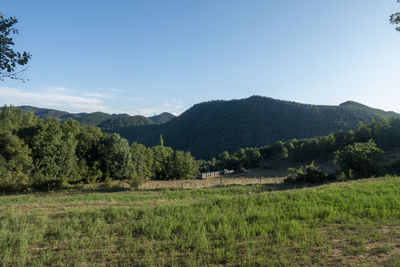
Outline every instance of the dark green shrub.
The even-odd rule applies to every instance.
[[[49,178],[45,179],[35,179],[35,180],[32,185],[32,189],[33,189],[37,191],[48,191],[62,188],[62,187],[64,183],[62,180],[58,179],[52,179]]]
[[[286,183],[323,183],[333,178],[330,176],[326,176],[320,168],[320,167],[316,165],[315,165],[313,161],[311,164],[305,166],[301,166],[301,167],[297,169],[293,168],[289,168],[289,174],[287,178],[285,180]]]
[[[355,143],[351,145],[346,146],[343,150],[339,150],[334,153],[335,157],[334,161],[337,166],[336,173],[342,175],[340,176],[345,176],[349,179],[365,177],[370,177],[378,174],[379,168],[379,164],[382,158],[383,152],[372,139],[367,142],[361,143]]]

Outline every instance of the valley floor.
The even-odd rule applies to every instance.
[[[296,189],[270,183],[250,185],[227,185],[198,189],[141,189],[134,191],[100,192],[71,191],[48,193],[37,193],[0,196],[0,260],[3,266],[39,265],[76,265],[80,266],[95,265],[143,265],[147,266],[162,265],[187,265],[191,266],[220,265],[236,266],[240,265],[317,266],[352,266],[356,265],[379,266],[400,266],[400,177],[386,177],[325,185],[309,188]]]

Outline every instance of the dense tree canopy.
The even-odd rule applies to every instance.
[[[347,102],[337,106],[308,105],[258,96],[253,96],[249,98],[226,101],[213,101],[197,104],[174,119],[166,123],[159,125],[136,126],[121,128],[116,131],[132,142],[138,142],[150,146],[159,145],[159,137],[161,133],[166,144],[176,149],[190,151],[196,158],[209,159],[225,151],[231,153],[242,147],[258,147],[281,141],[327,135],[335,131],[353,129],[360,121],[367,123],[383,117],[398,116],[397,114],[376,109],[354,102]],[[286,156],[283,150],[282,157]]]
[[[188,151],[198,158],[207,159],[215,157],[224,151],[233,152],[241,147],[260,147],[267,144],[271,145],[278,141],[285,141],[316,136],[323,136],[336,131],[353,129],[360,121],[368,123],[375,119],[395,117],[400,115],[395,113],[372,108],[352,101],[348,101],[337,106],[328,106],[310,105],[278,100],[259,96],[255,96],[245,99],[226,101],[214,101],[197,104],[179,116],[165,123],[157,125],[147,118],[140,116],[136,116],[109,114],[99,112],[72,114],[58,110],[42,109],[28,106],[20,107],[27,111],[31,111],[42,118],[51,117],[56,117],[63,121],[73,118],[83,124],[100,127],[104,131],[111,133],[115,132],[126,138],[131,142],[137,142],[149,146],[160,145],[160,134],[167,145],[173,148]],[[280,151],[283,158],[290,154],[290,146]]]
[[[383,151],[392,151],[400,148],[400,118],[387,118],[376,120],[367,125],[363,123],[359,123],[354,130],[344,131],[339,131],[325,136],[303,139],[295,139],[285,142],[279,141],[272,145],[268,145],[258,148],[242,148],[232,153],[226,151],[220,154],[218,158],[207,161],[199,161],[201,171],[211,171],[226,168],[241,171],[249,168],[260,167],[272,169],[279,168],[283,166],[296,166],[303,165],[305,166],[293,170],[291,175],[289,181],[294,182],[321,182],[330,180],[338,177],[347,179],[351,178],[368,177],[372,175],[400,174],[400,160],[393,162],[389,158],[384,161],[380,161]],[[310,163],[314,161],[323,162],[334,161],[336,162],[336,172],[328,175],[322,174],[318,166]]]
[[[13,26],[19,21],[14,17],[6,18],[0,14],[0,80],[3,80],[7,78],[14,79],[23,79],[23,76],[21,75],[26,68],[21,70],[18,69],[18,66],[22,66],[26,65],[31,57],[31,54],[24,52],[20,52],[14,51],[13,46],[15,45],[12,36],[14,34],[18,34],[18,30]]]
[[[390,22],[393,24],[400,24],[400,12],[395,12],[397,13],[392,14],[390,18]],[[400,26],[395,28],[397,29],[396,30],[400,31]],[[398,3],[400,3],[400,0],[397,0]]]
[[[136,186],[150,179],[183,179],[194,178],[198,172],[198,166],[194,158],[187,152],[174,150],[170,147],[158,146],[151,148],[135,143],[129,145],[128,141],[117,134],[104,133],[97,127],[83,125],[76,121],[71,119],[61,122],[54,118],[41,119],[30,113],[25,113],[19,108],[5,106],[0,111],[0,191],[21,190],[46,190],[81,183],[94,183],[111,179],[124,180],[132,185]]]

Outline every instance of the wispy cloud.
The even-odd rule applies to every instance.
[[[126,92],[124,90],[113,88],[109,88],[109,91],[120,93]]]
[[[94,93],[82,93],[82,96],[91,97],[96,97],[103,98],[110,97],[110,96],[106,94]]]
[[[112,98],[108,93],[86,92],[72,90],[62,87],[51,87],[33,90],[28,90],[10,87],[0,86],[0,105],[12,105],[17,106],[24,105],[28,105],[45,108],[52,108],[75,113],[82,112],[91,112],[100,111],[108,113],[126,113],[131,115],[135,115],[139,114],[145,116],[150,116],[159,114],[163,112],[169,112],[176,115],[180,114],[184,109],[184,104],[174,98],[161,104],[148,107],[139,108],[131,105],[131,103],[126,103],[122,106],[121,101],[117,107],[110,99]],[[143,101],[148,100],[140,97],[136,97],[132,99],[140,102],[140,106],[144,105]]]
[[[1,100],[2,104],[13,105],[29,105],[41,107],[60,109],[72,112],[90,112],[102,110],[103,111],[112,111],[109,107],[105,105],[102,99],[103,96],[96,94],[84,93],[76,95],[75,93],[62,87],[54,87],[37,90],[25,90],[17,88],[7,87],[2,86],[0,89]]]
[[[174,115],[178,115],[184,111],[184,107],[183,103],[175,99],[171,99],[171,100],[164,102],[163,104],[147,108],[139,109],[137,109],[136,113],[146,116],[150,116],[157,115],[164,112],[168,112],[174,114]]]

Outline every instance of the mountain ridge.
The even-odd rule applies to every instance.
[[[367,123],[382,118],[388,118],[400,115],[394,112],[388,112],[370,107],[353,101],[347,101],[337,105],[324,105],[306,104],[260,96],[252,96],[247,98],[228,100],[213,100],[199,103],[194,105],[177,117],[171,114],[163,113],[147,118],[139,115],[131,116],[124,114],[109,114],[100,112],[88,113],[71,113],[55,110],[37,109],[37,115],[41,116],[58,115],[60,119],[72,118],[88,125],[98,126],[107,132],[115,132],[126,138],[131,142],[137,142],[150,146],[159,144],[160,137],[162,133],[166,145],[174,148],[192,152],[194,156],[201,158],[209,158],[225,151],[235,151],[241,147],[259,147],[279,141],[287,141],[294,138],[300,139],[326,135],[335,131],[352,129],[360,122]],[[34,107],[25,108],[25,110],[31,111]]]
[[[37,116],[43,118],[52,117],[60,119],[62,121],[68,119],[74,119],[84,124],[91,126],[97,126],[105,130],[109,130],[116,127],[140,126],[154,124],[161,124],[166,122],[175,117],[174,115],[167,112],[164,112],[158,115],[147,117],[141,115],[115,114],[116,113],[110,114],[98,111],[90,113],[85,112],[77,113],[71,113],[64,111],[54,109],[33,107],[35,106],[23,105],[25,106],[16,106],[22,109],[26,112],[33,112]]]
[[[157,145],[159,141],[159,135],[163,135],[165,144],[174,148],[191,151],[196,157],[208,158],[224,151],[234,151],[241,147],[259,147],[279,141],[285,141],[295,138],[306,138],[325,135],[335,131],[352,129],[360,122],[367,123],[385,117],[400,116],[396,113],[376,112],[377,109],[368,110],[347,106],[319,105],[305,104],[259,96],[252,96],[248,98],[231,100],[214,100],[196,104],[177,117],[162,125],[153,125],[142,127],[130,127],[115,129],[119,134],[129,140],[149,145]]]

